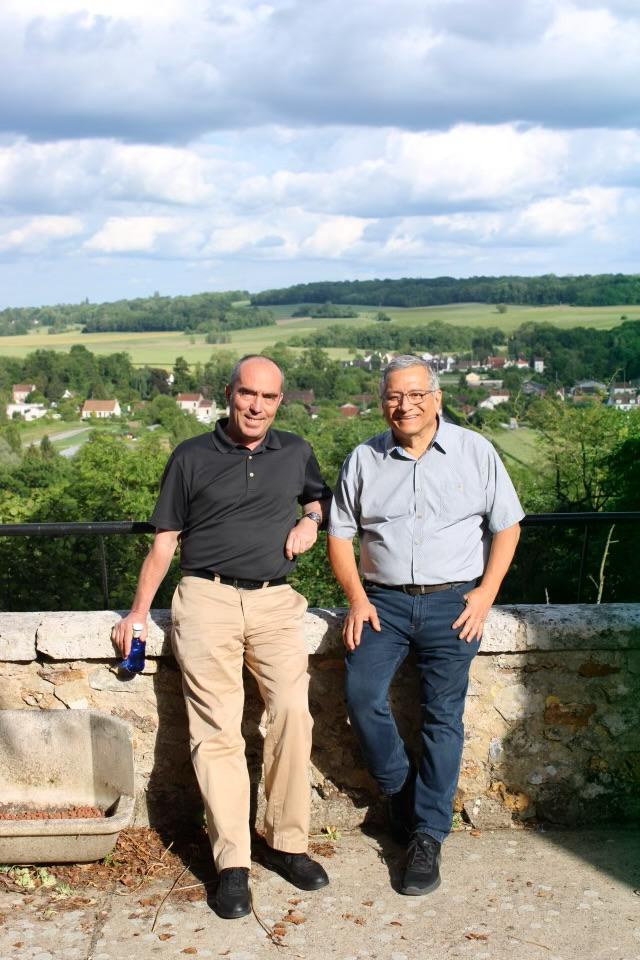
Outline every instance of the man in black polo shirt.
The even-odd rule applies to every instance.
[[[307,855],[310,803],[309,766],[312,721],[308,707],[307,657],[301,629],[307,601],[285,582],[297,556],[313,546],[330,492],[322,478],[311,446],[299,436],[270,429],[282,397],[282,373],[274,362],[262,356],[247,356],[235,365],[227,390],[230,418],[218,422],[213,433],[190,438],[174,450],[164,471],[159,498],[150,521],[157,527],[154,542],[142,566],[131,612],[112,631],[115,644],[125,656],[129,651],[133,622],[145,621],[155,594],[180,542],[182,578],[173,596],[173,650],[181,668],[189,722],[192,760],[206,807],[208,828],[219,882],[213,906],[221,917],[236,918],[250,913],[248,879],[250,863],[249,782],[241,724],[244,703],[242,669],[244,663],[256,679],[267,710],[267,728],[264,745],[266,862],[301,889],[314,890],[329,882],[324,869]],[[296,504],[302,504],[303,516],[296,522]]]

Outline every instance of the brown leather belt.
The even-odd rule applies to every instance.
[[[424,595],[459,587],[465,584],[466,581],[451,582],[435,584],[408,584],[394,585],[377,583],[365,580],[364,585],[365,589],[369,587],[376,587],[390,590],[401,591],[411,596]]]

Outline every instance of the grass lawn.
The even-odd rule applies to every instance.
[[[41,419],[21,424],[21,436],[23,441],[23,445],[27,445],[35,440],[40,440],[44,435],[48,435],[52,439],[54,435],[72,430],[80,429],[87,425],[77,419],[68,421],[62,420]]]
[[[123,351],[129,354],[134,364],[171,368],[177,356],[182,356],[190,363],[204,363],[214,354],[227,350],[239,356],[245,353],[262,352],[278,341],[286,342],[295,335],[312,335],[332,324],[345,324],[358,327],[370,325],[379,307],[362,305],[356,308],[361,312],[358,318],[331,319],[302,317],[294,318],[290,315],[296,308],[296,304],[272,307],[277,319],[275,326],[244,329],[230,332],[231,341],[227,344],[207,344],[203,335],[188,335],[179,332],[82,334],[78,329],[53,336],[38,330],[22,336],[0,338],[0,356],[22,357],[37,349],[68,351],[75,344],[81,344],[95,354],[107,354]],[[589,308],[508,306],[507,313],[498,314],[494,306],[478,303],[414,308],[384,308],[394,325],[413,326],[438,321],[453,325],[497,327],[509,333],[525,322],[549,323],[561,328],[584,326],[596,329],[610,329],[622,323],[622,314],[630,320],[640,320],[640,308],[617,306]],[[327,351],[336,360],[350,356],[347,348],[332,348]]]
[[[526,466],[539,465],[543,456],[542,449],[540,445],[538,432],[527,427],[521,427],[515,430],[498,428],[492,431],[485,431],[486,435],[508,461],[510,459]]]

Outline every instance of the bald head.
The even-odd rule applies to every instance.
[[[244,356],[237,361],[232,370],[230,375],[229,386],[232,391],[239,380],[242,368],[247,364],[267,365],[276,370],[280,378],[280,392],[282,392],[284,387],[284,374],[277,364],[273,360],[266,356],[253,354]]]
[[[251,449],[255,448],[265,437],[274,419],[282,398],[282,385],[283,379],[281,369],[269,358],[257,354],[241,358],[233,369],[230,383],[226,388],[226,394],[229,404],[229,417],[225,430],[232,440]]]

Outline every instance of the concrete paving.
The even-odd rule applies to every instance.
[[[42,891],[26,896],[0,890],[0,960],[148,960],[159,957],[226,958],[230,960],[265,960],[279,956],[299,960],[435,960],[458,957],[467,960],[535,960],[640,960],[640,832],[542,832],[515,829],[474,835],[467,831],[453,834],[444,846],[441,888],[426,897],[404,897],[395,891],[402,867],[403,852],[381,836],[371,837],[358,832],[338,838],[333,857],[321,858],[332,879],[330,886],[312,894],[301,892],[257,863],[250,874],[256,915],[229,922],[217,918],[205,901],[177,902],[171,895],[157,911],[171,884],[152,880],[136,891],[84,891],[84,903],[67,908]]]

